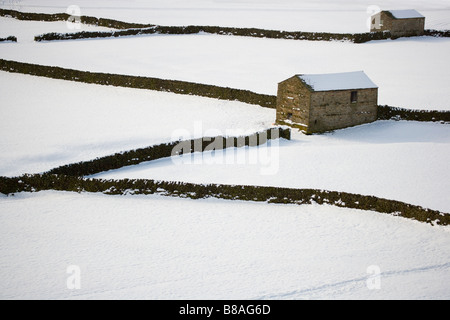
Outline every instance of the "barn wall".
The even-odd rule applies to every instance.
[[[316,92],[312,93],[311,98],[310,121],[308,131],[310,133],[322,132],[349,127],[372,122],[377,120],[378,98],[378,89],[365,89],[363,90],[346,90],[338,91]],[[358,91],[358,101],[354,103],[351,102],[351,91]]]
[[[300,125],[300,127],[306,128],[309,123],[309,114],[311,93],[308,88],[305,87],[300,79],[296,76],[295,76],[285,81],[280,83],[278,87],[277,104],[277,123],[283,124],[285,121],[289,121],[285,124],[294,123]],[[289,120],[289,114],[292,114],[291,118]]]
[[[378,13],[373,16],[372,15],[371,28],[371,32],[375,32],[390,31],[392,27],[392,24],[393,18],[384,12],[383,11],[379,13]]]
[[[394,20],[393,23],[391,33],[393,37],[414,36],[420,36],[424,35],[425,22],[425,18],[415,18],[413,19],[402,19]]]

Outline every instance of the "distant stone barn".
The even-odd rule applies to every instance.
[[[278,84],[277,107],[277,123],[297,128],[308,134],[330,131],[372,122],[377,120],[378,100],[378,88],[367,76],[363,71],[346,73],[328,74],[296,75]]]
[[[372,16],[371,28],[371,32],[390,31],[392,36],[395,38],[409,36],[420,36],[424,35],[425,25],[425,17],[415,10],[392,10],[388,11],[382,11]]]

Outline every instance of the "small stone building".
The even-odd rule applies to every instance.
[[[378,88],[367,76],[363,71],[355,72],[331,74],[296,75],[280,83],[278,87],[277,104],[277,123],[297,128],[308,134],[324,132],[372,122],[377,120],[378,100]]]
[[[393,38],[413,36],[420,36],[424,35],[425,25],[425,17],[415,10],[391,10],[389,11],[382,11],[372,16],[371,27],[371,32],[390,31]]]

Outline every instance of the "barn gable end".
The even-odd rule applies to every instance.
[[[299,128],[306,131],[309,123],[309,117],[311,97],[312,90],[306,86],[304,84],[298,76],[294,76],[280,83],[278,87],[277,102],[277,122]]]

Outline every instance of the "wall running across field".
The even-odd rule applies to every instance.
[[[178,94],[193,95],[224,100],[237,101],[250,104],[258,105],[263,107],[276,109],[277,96],[259,94],[251,91],[183,81],[154,78],[101,73],[95,73],[50,66],[46,66],[12,61],[0,59],[0,70],[8,72],[25,74],[50,78],[102,85],[106,85],[169,92]],[[389,106],[378,106],[378,120],[406,120],[432,122],[450,122],[450,111],[411,110]]]

